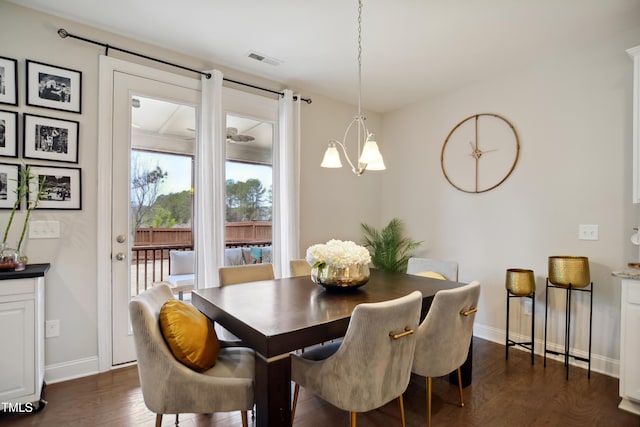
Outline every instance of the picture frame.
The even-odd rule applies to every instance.
[[[68,168],[56,166],[50,166],[36,165],[30,164],[30,170],[31,178],[29,182],[29,194],[34,195],[38,193],[39,186],[42,185],[42,196],[36,209],[78,210],[82,210],[81,173],[81,168]]]
[[[13,209],[14,205],[17,200],[17,190],[20,180],[20,165],[12,164],[0,163],[0,209]],[[16,209],[19,210],[20,206]]]
[[[27,105],[72,112],[81,114],[82,72],[62,67],[42,63],[31,60],[26,60],[26,100]]]
[[[15,158],[18,157],[18,151],[17,147],[18,141],[18,112],[0,110],[0,156],[5,157],[11,157]]]
[[[66,120],[24,113],[23,116],[23,149],[22,154],[24,158],[48,160],[61,162],[74,163],[78,163],[78,152],[79,122],[71,120]]]
[[[0,104],[18,105],[18,93],[17,60],[10,58],[0,56]]]

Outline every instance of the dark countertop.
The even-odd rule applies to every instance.
[[[50,267],[50,263],[43,263],[41,264],[28,264],[24,271],[0,271],[0,280],[16,279],[20,279],[40,277],[44,276]]]

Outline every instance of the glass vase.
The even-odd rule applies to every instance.
[[[15,249],[7,246],[4,243],[0,248],[0,270],[7,270],[20,271],[26,269],[26,263],[20,261],[20,253]]]

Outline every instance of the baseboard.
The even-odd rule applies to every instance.
[[[591,370],[615,378],[619,378],[619,360],[613,359],[596,354],[592,352],[591,357]],[[476,323],[474,326],[474,336],[500,344],[505,345],[506,331],[501,329],[491,327]],[[535,339],[534,354],[544,357],[544,340]],[[547,342],[547,349],[560,352],[564,352],[564,345]],[[510,333],[510,339],[517,341],[529,341],[531,337]],[[586,369],[588,365],[587,363],[570,358],[570,365]],[[577,356],[587,358],[589,353],[573,349],[572,348],[571,353]],[[563,361],[563,357],[550,354],[546,354],[548,359]],[[529,351],[518,346],[510,348],[525,351]]]
[[[45,382],[49,384],[55,383],[92,375],[99,373],[99,360],[97,356],[80,359],[75,360],[58,364],[46,365],[45,368]]]

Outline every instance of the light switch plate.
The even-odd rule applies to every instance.
[[[29,224],[29,239],[60,238],[60,225],[59,221],[51,220],[45,221],[31,221]]]
[[[582,224],[580,225],[579,226],[579,239],[582,240],[598,240],[598,225],[586,225]]]

